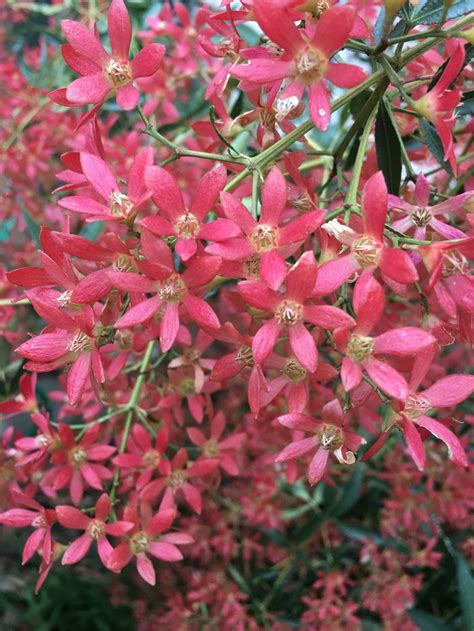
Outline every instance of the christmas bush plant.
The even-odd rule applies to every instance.
[[[469,525],[468,401],[474,390],[471,347],[474,340],[474,283],[470,268],[474,250],[474,185],[472,59],[474,15],[467,1],[450,2],[253,0],[218,4],[164,2],[143,15],[117,0],[102,13],[91,8],[72,20],[68,7],[58,3],[34,9],[50,21],[31,46],[21,37],[31,23],[27,8],[13,5],[0,11],[16,26],[3,34],[5,86],[2,173],[5,188],[1,314],[4,367],[0,524],[25,531],[23,564],[39,557],[38,591],[59,565],[86,564],[94,554],[114,582],[137,574],[160,594],[160,604],[145,612],[145,599],[136,601],[137,628],[272,628],[426,628],[444,618],[459,629],[474,622],[465,596],[472,581],[465,559],[474,551],[463,533]],[[444,575],[443,552],[455,569],[461,606],[443,602],[442,611],[424,600],[425,579]],[[61,38],[61,59],[54,39]]]

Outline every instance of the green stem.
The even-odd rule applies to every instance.
[[[346,207],[350,207],[357,203],[357,193],[362,169],[372,126],[374,120],[378,109],[378,104],[373,109],[368,118],[363,131],[357,153],[347,194],[345,200]]]

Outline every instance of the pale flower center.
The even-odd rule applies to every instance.
[[[237,362],[242,364],[245,366],[253,366],[254,362],[251,347],[243,345],[239,348],[236,359]]]
[[[92,349],[89,337],[84,333],[81,332],[75,335],[70,341],[68,345],[69,351],[74,352],[78,352]]]
[[[111,59],[105,68],[105,73],[107,78],[112,84],[116,88],[122,87],[132,81],[132,74],[130,65],[128,61],[123,62]]]
[[[179,387],[180,392],[185,396],[191,396],[196,393],[195,392],[195,387],[194,380],[190,378],[186,378],[180,382]]]
[[[456,273],[460,273],[464,274],[468,272],[469,265],[466,257],[458,252],[454,251],[449,254],[445,256],[442,274],[445,278],[451,276]]]
[[[325,75],[327,67],[328,61],[320,51],[308,46],[302,52],[296,59],[296,71],[300,80],[306,84],[311,84],[320,80]]]
[[[356,362],[361,362],[367,359],[372,355],[374,348],[375,343],[372,337],[365,336],[352,336],[349,341],[347,349],[347,353],[352,360]]]
[[[87,527],[87,533],[92,539],[97,540],[101,539],[105,534],[105,524],[98,520],[92,520]]]
[[[282,120],[287,116],[295,109],[299,106],[299,99],[295,96],[291,96],[284,99],[277,99],[276,101],[275,108],[276,112],[275,117],[278,122]]]
[[[203,454],[207,457],[211,458],[215,458],[219,453],[219,449],[217,441],[214,439],[210,439],[204,444],[203,449]]]
[[[191,213],[187,212],[180,216],[175,223],[175,229],[178,236],[185,238],[193,238],[197,237],[200,231],[200,225],[198,219]]]
[[[419,207],[412,214],[412,220],[416,226],[420,227],[424,227],[430,222],[432,218],[432,214],[429,208],[423,208]]]
[[[333,451],[342,447],[343,443],[343,436],[342,429],[330,423],[324,423],[319,431],[319,437],[321,446],[325,449]]]
[[[303,306],[300,304],[290,300],[284,300],[278,307],[275,313],[275,317],[280,324],[288,325],[291,326],[295,325],[302,320],[303,314]]]
[[[283,372],[288,379],[294,383],[297,383],[305,379],[307,372],[305,368],[294,358],[290,358],[285,361]]]
[[[129,256],[124,254],[120,254],[115,260],[113,264],[113,269],[116,271],[135,271],[136,267],[133,258]]]
[[[382,247],[380,243],[378,243],[373,239],[367,235],[363,235],[354,241],[351,247],[352,252],[357,261],[362,267],[373,266],[378,264]]]
[[[134,555],[143,554],[147,550],[148,546],[148,537],[146,533],[141,530],[131,537],[130,542],[130,547]]]
[[[33,520],[31,525],[36,528],[47,528],[48,526],[47,522],[43,514],[40,514]]]
[[[124,194],[117,191],[113,191],[111,195],[110,205],[111,215],[118,217],[128,218],[133,208],[133,203],[128,196]]]
[[[272,226],[261,224],[256,227],[250,236],[250,240],[257,252],[265,252],[274,249],[278,246],[278,229]]]
[[[71,297],[72,293],[72,290],[65,290],[61,295],[56,298],[56,300],[61,307],[63,307],[67,306],[70,302]]]
[[[174,471],[168,476],[166,484],[170,488],[174,491],[179,490],[184,485],[186,478],[184,471]]]
[[[144,463],[146,467],[152,468],[156,468],[159,464],[161,460],[161,456],[159,452],[155,450],[149,450],[144,454],[143,459],[143,463]]]
[[[83,448],[78,446],[74,448],[69,451],[69,459],[71,463],[78,465],[82,464],[83,462],[87,460],[87,452]]]
[[[421,397],[418,397],[414,395],[410,395],[406,401],[404,411],[404,415],[411,419],[415,419],[425,414],[429,411],[431,407],[428,401],[427,401]]]
[[[159,284],[158,295],[161,300],[165,302],[180,302],[186,291],[186,285],[178,274],[171,274],[168,278]]]

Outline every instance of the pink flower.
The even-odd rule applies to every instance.
[[[288,79],[288,84],[278,98],[282,101],[291,97],[298,103],[301,100],[306,87],[309,93],[309,110],[314,123],[320,130],[326,130],[329,124],[331,111],[326,78],[340,88],[350,88],[357,85],[367,77],[366,73],[359,67],[351,64],[330,62],[334,53],[343,46],[349,37],[355,20],[355,12],[350,6],[334,6],[325,11],[314,27],[297,28],[291,16],[281,8],[276,0],[258,0],[253,7],[257,21],[262,30],[280,49],[274,54],[261,48],[247,49],[244,54],[250,61],[248,65],[239,65],[231,70],[231,75],[248,82],[280,85],[284,79]]]
[[[275,462],[283,462],[297,458],[316,448],[316,452],[312,458],[308,470],[308,480],[312,486],[320,481],[324,474],[330,453],[334,454],[339,463],[351,465],[355,463],[354,452],[367,441],[358,435],[348,431],[344,427],[344,414],[339,401],[335,399],[324,406],[321,411],[321,420],[315,420],[303,414],[287,414],[276,418],[281,424],[293,430],[301,431],[312,434],[311,436],[291,443],[276,456]]]
[[[189,209],[185,207],[181,192],[175,178],[169,172],[162,168],[154,166],[147,169],[146,176],[147,185],[153,196],[153,200],[166,217],[158,216],[149,216],[142,220],[142,225],[159,237],[170,236],[177,236],[175,250],[183,261],[187,261],[196,254],[198,248],[203,240],[221,242],[240,234],[240,228],[227,219],[216,219],[205,223],[206,217],[215,204],[219,194],[226,182],[226,169],[221,166],[205,174],[201,179],[198,185]]]
[[[412,204],[394,195],[388,195],[388,208],[406,216],[391,223],[392,227],[398,231],[404,233],[415,227],[414,238],[422,240],[426,239],[426,228],[429,227],[444,238],[449,240],[466,238],[464,232],[437,218],[437,215],[448,215],[448,213],[456,213],[467,208],[467,203],[474,199],[474,192],[467,192],[450,198],[433,206],[429,205],[430,192],[429,183],[424,175],[420,173],[417,178],[415,192],[415,200],[416,204]]]
[[[309,251],[304,253],[285,275],[286,290],[282,292],[273,291],[262,283],[251,281],[242,281],[239,285],[239,291],[249,305],[265,312],[272,312],[273,317],[265,321],[253,338],[252,351],[255,361],[261,364],[270,354],[276,342],[284,330],[288,331],[290,346],[296,358],[307,371],[314,372],[317,366],[317,352],[314,338],[304,324],[305,322],[328,329],[354,326],[354,321],[347,313],[336,307],[328,305],[317,305],[309,299],[317,278],[317,267],[313,252]]]
[[[404,402],[408,396],[408,385],[404,377],[396,370],[384,361],[379,360],[377,356],[393,355],[397,357],[414,356],[422,350],[436,343],[435,338],[425,330],[415,327],[406,327],[390,330],[372,338],[369,334],[382,315],[385,307],[384,290],[369,272],[365,272],[359,279],[354,290],[353,303],[357,318],[357,325],[353,331],[343,330],[337,331],[335,335],[336,342],[341,351],[345,353],[341,369],[341,379],[345,392],[352,390],[361,383],[364,370],[374,382],[385,394]]]
[[[134,525],[128,534],[128,540],[121,543],[114,549],[110,559],[110,569],[120,572],[135,556],[137,570],[142,578],[151,585],[156,585],[156,573],[148,554],[162,561],[171,562],[179,561],[184,557],[177,546],[194,543],[192,536],[182,532],[176,531],[164,534],[163,533],[170,528],[176,516],[176,511],[174,507],[168,507],[166,503],[162,503],[159,510],[153,517],[145,514],[149,511],[144,508],[141,521],[134,508],[126,506],[123,517]]]
[[[461,466],[468,466],[465,452],[457,436],[442,422],[432,418],[428,414],[437,409],[452,408],[466,399],[474,393],[474,375],[449,375],[440,379],[425,390],[420,392],[411,392],[404,406],[398,406],[387,428],[384,432],[364,455],[364,459],[370,458],[381,448],[388,438],[391,429],[396,426],[401,429],[410,455],[419,470],[423,470],[425,463],[425,452],[423,438],[426,434],[425,430],[444,442],[448,449],[449,458]]]
[[[134,523],[130,521],[116,521],[112,523],[106,523],[111,507],[110,498],[104,493],[99,498],[95,506],[95,517],[91,518],[76,508],[70,506],[62,505],[56,507],[56,513],[58,521],[64,528],[84,530],[84,534],[71,543],[63,554],[62,565],[75,564],[85,557],[93,542],[97,542],[97,550],[102,563],[106,568],[110,569],[110,557],[113,549],[106,535],[120,537],[134,528]]]
[[[386,220],[388,199],[386,186],[382,172],[378,171],[366,183],[363,190],[361,203],[363,232],[361,233],[335,219],[323,225],[323,229],[345,246],[350,248],[350,252],[326,263],[326,277],[334,278],[336,282],[331,282],[331,290],[334,291],[361,270],[369,270],[373,272],[379,266],[384,276],[396,282],[404,285],[415,282],[418,278],[416,269],[407,252],[398,248],[388,247],[384,242],[384,225]],[[315,295],[319,295],[323,291],[327,291],[327,279],[320,275],[321,287],[317,283],[314,290]]]
[[[149,198],[152,194],[145,188],[145,169],[153,162],[153,150],[150,146],[138,152],[129,171],[128,184],[128,194],[122,193],[111,170],[105,162],[92,154],[84,152],[80,152],[80,161],[84,175],[87,181],[101,199],[101,202],[85,195],[68,196],[59,200],[59,205],[66,209],[86,215],[88,221],[106,220],[123,222],[127,224],[132,224],[139,209]]]
[[[273,167],[266,179],[262,189],[262,203],[259,221],[256,220],[242,203],[229,193],[221,193],[221,200],[225,216],[239,226],[245,236],[209,245],[205,251],[231,261],[245,261],[244,266],[255,268],[256,272],[253,276],[258,276],[272,289],[278,289],[287,271],[286,256],[294,253],[298,246],[321,225],[325,212],[320,210],[312,210],[293,221],[281,225],[281,218],[287,202],[287,186],[283,176],[277,167]]]
[[[102,490],[102,480],[111,481],[112,473],[102,463],[110,457],[116,450],[114,446],[95,443],[101,428],[99,424],[89,428],[80,441],[76,443],[74,433],[68,425],[60,424],[58,428],[58,434],[61,441],[52,454],[51,461],[54,467],[46,472],[43,478],[43,484],[52,486],[56,490],[69,486],[70,494],[73,503],[77,506],[81,503],[85,485],[98,490]]]
[[[166,49],[162,44],[149,44],[142,49],[133,60],[129,61],[129,51],[132,33],[130,18],[123,0],[112,0],[108,15],[108,27],[112,51],[111,56],[105,51],[96,32],[92,32],[83,24],[70,20],[61,20],[61,26],[68,43],[61,48],[64,59],[71,69],[81,75],[65,89],[57,90],[49,94],[51,99],[65,105],[76,106],[92,104],[102,105],[111,95],[116,95],[118,105],[125,110],[131,110],[138,104],[139,92],[132,84],[135,79],[151,76],[158,70]]]
[[[416,110],[426,118],[433,123],[440,137],[444,151],[444,158],[448,160],[455,175],[457,171],[456,157],[454,151],[454,145],[451,130],[455,123],[456,117],[454,111],[460,102],[462,91],[448,89],[458,76],[464,65],[465,57],[465,49],[461,41],[456,41],[446,67],[433,88],[414,103]]]
[[[179,308],[181,304],[185,307],[188,316],[201,327],[215,329],[219,327],[219,321],[216,314],[206,301],[196,295],[197,288],[204,286],[214,279],[222,262],[218,257],[204,256],[194,258],[182,274],[176,272],[170,249],[164,242],[148,238],[145,229],[142,233],[142,242],[147,260],[139,263],[139,267],[146,273],[147,277],[131,272],[109,272],[109,277],[114,286],[125,291],[155,293],[153,297],[146,299],[131,307],[115,324],[118,329],[135,326],[148,320],[163,309],[160,330],[160,344],[163,352],[168,351],[175,341],[180,324]]]
[[[9,416],[25,412],[31,413],[38,411],[38,405],[35,392],[36,388],[37,376],[36,374],[26,374],[21,375],[19,382],[20,394],[16,396],[13,400],[8,400],[0,402],[0,414],[2,414],[4,420]]]
[[[211,420],[211,428],[210,437],[207,439],[201,430],[193,427],[187,429],[187,433],[192,443],[198,446],[201,450],[203,460],[208,459],[217,459],[219,465],[224,471],[230,475],[237,475],[239,471],[235,456],[235,452],[240,448],[247,435],[243,432],[232,433],[221,441],[221,436],[225,429],[226,423],[226,418],[223,411],[218,411]]]
[[[45,508],[32,498],[24,494],[17,491],[13,491],[13,497],[16,503],[28,507],[26,508],[14,508],[0,514],[0,523],[6,526],[15,528],[31,526],[35,529],[25,542],[23,550],[22,564],[27,563],[37,551],[41,551],[42,556],[46,563],[49,563],[51,559],[52,547],[51,529],[56,520],[56,515],[54,510]]]

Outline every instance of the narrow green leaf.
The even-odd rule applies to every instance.
[[[470,115],[474,114],[474,90],[471,90],[464,93],[462,101],[460,105],[457,110],[458,115]]]
[[[452,177],[454,177],[454,175],[450,165],[444,158],[444,152],[441,140],[437,132],[433,126],[425,120],[421,118],[420,122],[420,126],[425,142],[433,156],[448,174]]]
[[[418,7],[418,14],[413,17],[413,24],[435,24],[439,22],[442,17],[444,8],[444,4],[443,0],[428,0]],[[468,13],[473,10],[473,5],[472,0],[454,0],[446,15],[446,19],[452,19]]]
[[[105,224],[103,221],[94,221],[96,222],[91,222],[85,225],[80,231],[80,235],[92,241],[96,241],[102,232]]]
[[[470,630],[474,629],[474,577],[465,558],[458,551],[455,555],[456,570],[457,584],[460,604],[466,629]]]
[[[400,142],[397,134],[384,102],[381,100],[380,102],[375,125],[375,135],[376,151],[378,166],[382,170],[389,193],[398,195],[400,186],[402,164]]]
[[[336,517],[339,517],[349,512],[354,507],[358,500],[360,495],[364,476],[364,465],[361,463],[357,463],[350,478],[344,487],[343,487],[341,495],[337,497],[335,502],[330,510],[331,514]]]
[[[447,627],[436,618],[430,614],[420,609],[414,609],[414,610],[407,612],[412,621],[416,624],[420,631],[448,631],[448,627]]]
[[[35,243],[38,248],[40,247],[40,242],[39,238],[40,232],[40,228],[39,226],[24,207],[22,207],[22,213],[26,223],[29,231]]]

